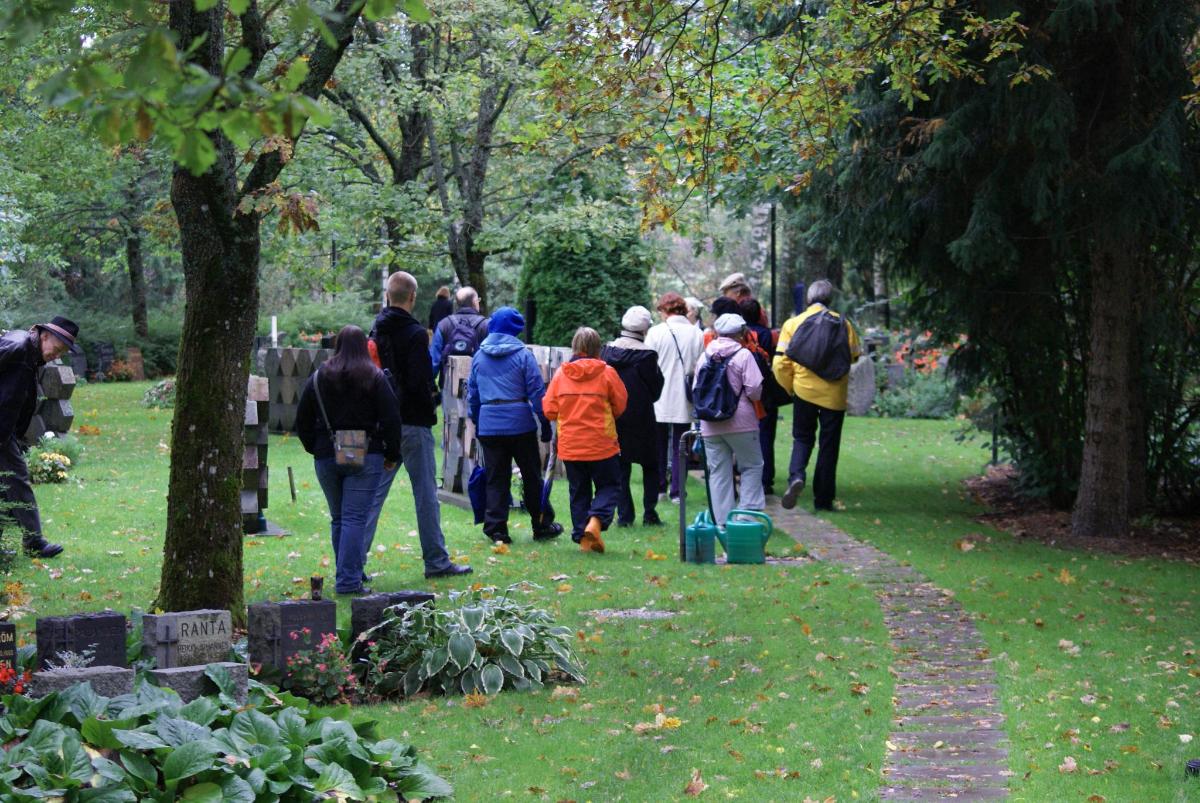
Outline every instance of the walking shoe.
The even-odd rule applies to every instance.
[[[635,521],[631,519],[629,520],[616,520],[616,526],[620,528],[629,528],[635,525]]]
[[[651,511],[644,514],[643,519],[643,526],[663,526],[663,521],[655,511]]]
[[[364,586],[360,586],[358,589],[350,591],[335,591],[339,597],[358,597],[372,594],[373,593],[371,588]]]
[[[585,527],[584,534],[580,542],[581,550],[585,552],[592,551],[602,554],[605,552],[605,545],[601,536],[602,523],[598,517],[592,516]]]
[[[781,499],[781,506],[785,509],[794,509],[799,495],[804,489],[806,484],[804,477],[790,482],[787,489]]]
[[[37,558],[52,558],[63,552],[64,548],[59,544],[49,542],[42,538],[40,541],[27,543],[23,545],[24,550],[30,557]]]
[[[511,537],[506,531],[501,533],[491,534],[485,533],[485,536],[495,543],[513,544]]]
[[[474,572],[470,566],[461,566],[456,564],[452,564],[444,569],[433,571],[426,571],[424,575],[426,579],[431,579],[445,577],[451,577],[470,574]]]
[[[560,536],[564,530],[562,525],[553,521],[552,523],[536,528],[533,533],[532,537],[534,541],[546,541],[554,539]]]

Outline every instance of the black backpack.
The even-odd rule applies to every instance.
[[[794,362],[809,370],[825,381],[836,381],[847,375],[850,369],[851,361],[848,326],[844,318],[835,315],[825,308],[807,318],[797,327],[786,348],[785,355]]]
[[[448,357],[455,356],[473,356],[479,345],[478,328],[482,316],[459,314],[454,314],[446,318],[450,323],[447,335],[444,340],[441,357],[444,366]]]
[[[727,420],[733,416],[737,408],[740,394],[733,391],[727,373],[728,362],[740,348],[726,356],[708,355],[697,373],[693,393],[693,401],[696,414],[699,419],[712,422]]]

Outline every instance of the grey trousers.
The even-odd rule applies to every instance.
[[[758,431],[703,437],[709,476],[709,488],[710,502],[717,525],[723,529],[728,513],[735,508],[762,511],[765,507],[765,497],[762,483],[763,459]],[[740,474],[739,496],[741,501],[735,505],[734,470],[735,460]]]

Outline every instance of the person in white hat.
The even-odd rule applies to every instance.
[[[732,390],[737,396],[737,405],[731,417],[719,421],[701,420],[701,434],[703,438],[709,478],[710,503],[717,526],[723,528],[730,511],[736,508],[760,511],[765,508],[765,497],[762,482],[763,458],[759,438],[759,427],[755,401],[761,398],[764,378],[750,350],[745,347],[749,332],[746,322],[739,313],[724,313],[714,321],[715,337],[706,348],[697,365],[697,375],[705,363],[713,359],[726,360],[726,377]],[[734,477],[735,460],[740,474],[739,499],[735,500]]]
[[[32,557],[51,558],[64,551],[61,545],[48,542],[43,536],[37,503],[30,483],[21,440],[29,426],[37,403],[37,374],[42,366],[64,356],[78,337],[79,328],[73,321],[57,315],[51,322],[36,325],[27,331],[11,331],[0,338],[0,504],[0,532],[14,522],[22,534],[23,548]]]
[[[633,463],[642,467],[643,491],[642,502],[644,526],[658,526],[663,523],[656,510],[661,472],[656,444],[657,424],[654,407],[663,390],[664,378],[658,363],[658,353],[646,346],[644,340],[652,322],[651,313],[644,306],[635,306],[627,310],[621,321],[621,336],[601,349],[600,358],[615,369],[626,387],[628,400],[624,413],[615,421],[621,451],[619,457],[622,474],[621,496],[617,505],[617,526],[626,528],[634,523],[636,514],[630,484]]]

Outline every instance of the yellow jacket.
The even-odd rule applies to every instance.
[[[826,308],[820,304],[812,304],[803,313],[787,320],[782,327],[772,366],[774,375],[781,386],[793,395],[824,408],[832,410],[846,410],[849,374],[836,381],[825,380],[786,357],[786,350],[792,336],[800,324],[810,316]],[[859,359],[861,352],[861,344],[855,328],[847,321],[848,336],[852,363]],[[829,310],[835,317],[841,317],[839,313]]]

